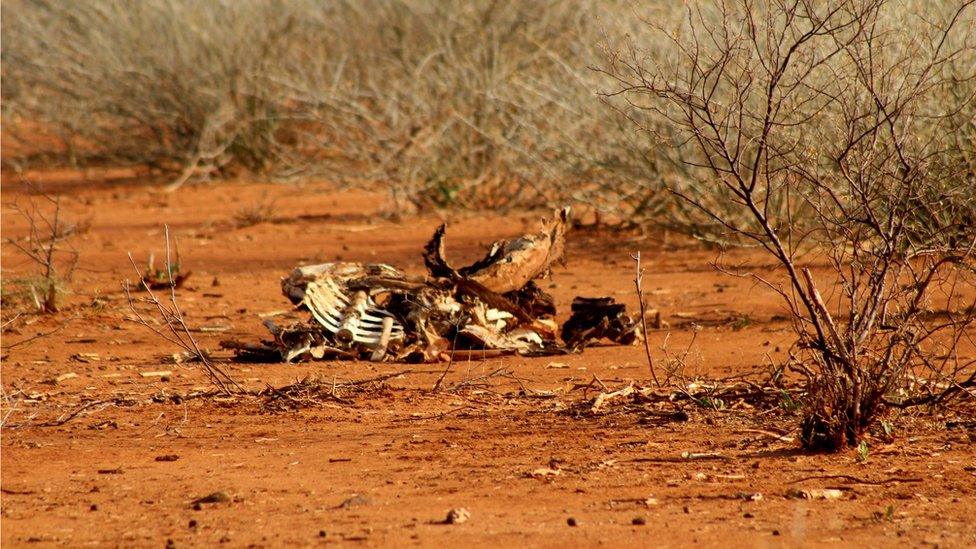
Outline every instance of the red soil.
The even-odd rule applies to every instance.
[[[259,399],[170,399],[209,387],[198,367],[164,362],[176,349],[131,321],[119,281],[135,278],[125,252],[142,262],[152,251],[162,263],[164,222],[169,224],[192,276],[178,295],[190,325],[228,330],[196,333],[202,345],[216,351],[219,340],[265,338],[259,314],[288,308],[277,281],[297,264],[336,260],[387,262],[421,274],[420,250],[440,220],[430,215],[395,223],[380,217],[384,197],[311,182],[301,186],[240,183],[189,187],[167,196],[134,180],[81,179],[70,173],[47,179],[45,190],[64,195],[65,218],[84,221],[88,229],[73,240],[82,257],[65,311],[48,317],[20,317],[3,336],[3,415],[7,417],[2,436],[2,544],[7,548],[26,544],[156,546],[183,545],[280,546],[342,541],[379,545],[522,545],[543,546],[639,544],[673,546],[918,545],[969,546],[976,544],[976,466],[973,426],[946,428],[947,416],[892,415],[894,442],[871,439],[868,459],[860,463],[855,452],[812,456],[758,431],[793,429],[795,417],[740,408],[712,412],[690,407],[687,422],[648,422],[645,416],[610,407],[604,414],[569,414],[597,391],[572,388],[597,378],[612,389],[649,380],[642,347],[597,347],[566,357],[497,359],[454,363],[445,387],[508,367],[520,380],[496,376],[463,391],[430,393],[445,365],[401,365],[339,362],[227,365],[228,371],[249,388],[286,385],[310,374],[339,382],[407,371],[382,386],[348,395],[352,402],[278,413],[263,411]],[[710,265],[718,253],[659,234],[646,238],[581,230],[570,233],[566,264],[554,270],[550,288],[564,314],[573,295],[610,295],[634,308],[632,252],[641,249],[646,267],[645,291],[671,328],[653,331],[649,337],[659,366],[664,362],[663,344],[673,356],[688,352],[684,375],[716,378],[751,372],[782,362],[793,339],[775,295],[747,280],[720,275]],[[503,217],[466,215],[451,219],[447,248],[457,263],[479,256],[491,240],[535,228],[537,213]],[[27,225],[7,206],[29,200],[17,179],[3,174],[3,237],[22,238]],[[2,245],[4,294],[32,268],[6,240]],[[238,227],[234,216],[261,203],[273,204],[273,218],[249,227]],[[805,500],[785,497],[792,488],[842,488],[839,500]],[[39,426],[88,402],[118,396],[125,400],[90,407],[60,426]],[[764,256],[734,251],[725,259],[770,269]],[[464,524],[441,524],[449,509],[467,508],[472,516]],[[193,508],[192,500],[219,490],[231,500]],[[682,452],[721,454],[713,460],[682,459]],[[168,382],[139,373],[172,369]],[[3,321],[13,318],[15,308],[5,295]],[[21,341],[62,326],[58,332],[20,345]],[[66,372],[77,377],[52,382]]]

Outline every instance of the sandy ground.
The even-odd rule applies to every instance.
[[[791,431],[797,419],[788,412],[733,405],[717,411],[684,404],[688,421],[669,420],[630,406],[586,412],[601,383],[612,390],[634,382],[647,386],[649,376],[642,347],[595,347],[573,356],[457,361],[436,393],[430,390],[445,366],[334,362],[225,365],[230,374],[251,389],[285,385],[310,375],[339,384],[401,374],[344,391],[344,400],[288,412],[268,410],[258,398],[191,398],[209,385],[197,366],[166,361],[176,349],[127,317],[131,316],[119,283],[135,277],[125,252],[141,263],[151,253],[163,257],[163,224],[169,224],[192,276],[177,295],[201,344],[226,361],[220,339],[257,340],[265,335],[260,315],[288,309],[278,279],[298,264],[336,260],[388,262],[422,274],[421,248],[441,219],[432,214],[391,222],[382,197],[311,182],[301,186],[242,183],[190,187],[166,196],[141,181],[69,174],[42,176],[46,191],[63,195],[65,217],[83,228],[72,240],[81,255],[66,309],[49,317],[21,316],[3,333],[2,546],[268,546],[325,544],[564,546],[631,545],[670,546],[925,545],[959,547],[976,545],[976,457],[972,416],[891,414],[895,439],[872,438],[866,461],[853,451],[836,455],[809,455],[770,433]],[[646,294],[671,327],[649,333],[657,365],[684,354],[684,376],[716,378],[767,371],[784,360],[793,338],[774,295],[750,281],[717,274],[711,264],[720,254],[667,235],[623,235],[581,230],[570,233],[566,260],[547,283],[564,319],[573,295],[612,296],[634,308],[632,250],[644,252]],[[513,214],[505,217],[461,215],[449,219],[448,251],[457,262],[477,257],[492,240],[534,228],[539,214]],[[33,268],[5,239],[3,245],[4,323],[17,313],[12,293]],[[27,225],[9,206],[29,202],[18,178],[3,174],[3,238],[23,238]],[[727,253],[723,260],[768,272],[767,259],[742,251]],[[794,490],[840,489],[840,498],[825,500],[788,498]],[[271,213],[254,226],[241,227],[240,218],[267,205]],[[471,518],[462,524],[443,524],[452,508],[466,508]],[[193,506],[194,499],[218,492],[227,500]],[[140,373],[171,369],[166,379]]]

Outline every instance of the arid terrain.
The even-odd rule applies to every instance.
[[[867,453],[809,454],[798,450],[795,416],[787,405],[759,408],[735,399],[708,406],[681,400],[671,408],[613,402],[592,411],[596,394],[651,382],[642,346],[597,346],[566,356],[455,361],[437,392],[430,391],[447,364],[386,364],[327,361],[286,364],[240,364],[218,346],[222,339],[257,340],[267,337],[261,319],[290,313],[278,281],[297,265],[337,260],[391,263],[417,275],[424,272],[420,251],[441,219],[433,213],[395,220],[383,195],[338,190],[324,181],[296,185],[237,182],[190,186],[168,195],[131,174],[52,172],[28,176],[48,193],[63,196],[63,217],[78,224],[71,242],[81,255],[65,308],[54,315],[23,315],[3,332],[2,546],[272,546],[329,544],[453,546],[692,546],[973,546],[976,542],[976,437],[971,404],[934,413],[890,413],[891,437],[872,435]],[[667,324],[647,334],[660,377],[669,366],[685,380],[745,377],[759,383],[785,360],[794,338],[775,294],[749,280],[722,275],[711,266],[721,252],[669,234],[619,234],[583,227],[569,232],[566,259],[545,283],[565,320],[573,296],[612,296],[636,310],[631,252],[643,252],[645,296]],[[230,398],[205,394],[213,389],[197,364],[172,362],[176,348],[133,320],[120,283],[137,278],[126,252],[142,267],[150,253],[162,261],[165,223],[179,242],[183,269],[193,272],[177,295],[193,333],[239,383],[254,391],[288,385],[309,376],[334,387],[334,398],[274,404],[267,395]],[[450,253],[461,260],[476,259],[492,240],[534,229],[541,212],[494,215],[455,214],[448,218]],[[4,322],[15,317],[11,283],[36,269],[5,239],[25,237],[27,225],[9,205],[31,200],[18,176],[4,173],[2,193]],[[772,273],[768,260],[752,251],[732,250],[723,259]],[[459,524],[444,523],[450,509],[465,508],[471,516]]]

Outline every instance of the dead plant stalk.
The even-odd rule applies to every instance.
[[[635,262],[635,276],[634,280],[639,306],[643,345],[650,373],[655,385],[660,388],[661,385],[657,378],[653,361],[649,345],[646,324],[646,316],[644,299],[642,291],[643,271],[641,264],[641,252],[637,251],[632,257]]]
[[[176,295],[176,284],[172,268],[169,226],[164,226],[166,253],[166,266],[169,283],[169,305],[163,303],[152,290],[140,271],[130,252],[127,256],[139,279],[141,288],[149,295],[144,300],[155,308],[167,331],[161,330],[143,316],[136,305],[136,299],[131,295],[128,279],[122,285],[131,311],[136,317],[136,322],[149,329],[163,339],[178,346],[201,363],[210,380],[225,394],[244,393],[244,389],[233,379],[201,349],[186,323]]]

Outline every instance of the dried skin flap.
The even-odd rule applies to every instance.
[[[446,257],[444,241],[447,226],[441,225],[425,247],[423,257],[431,276],[451,280],[461,292],[474,297],[494,308],[512,313],[523,326],[537,331],[547,339],[556,339],[555,330],[551,323],[540,321],[540,317],[554,316],[555,310],[551,297],[543,292],[531,281],[546,274],[553,263],[562,257],[568,223],[569,207],[557,211],[552,218],[544,222],[544,227],[539,233],[527,235],[511,241],[496,241],[487,255],[482,259],[469,266],[459,269],[452,267]]]
[[[569,219],[569,207],[557,211],[551,219],[545,221],[543,229],[538,233],[523,236],[514,240],[495,242],[486,257],[472,265],[458,271],[461,276],[478,283],[491,291],[502,294],[519,290],[532,280],[538,278],[548,272],[552,263],[560,259],[564,253],[565,235]]]
[[[493,349],[510,350],[522,353],[542,352],[545,348],[545,343],[542,338],[537,332],[526,329],[516,329],[509,332],[500,332],[491,328],[475,324],[470,324],[461,329],[461,334],[478,342],[486,349]]]
[[[293,303],[298,304],[304,300],[307,286],[310,282],[330,279],[338,283],[347,283],[351,281],[372,279],[379,280],[387,280],[393,283],[400,281],[406,282],[409,278],[401,271],[387,264],[367,264],[348,262],[335,262],[323,264],[299,267],[293,270],[288,277],[282,279],[282,291]]]

